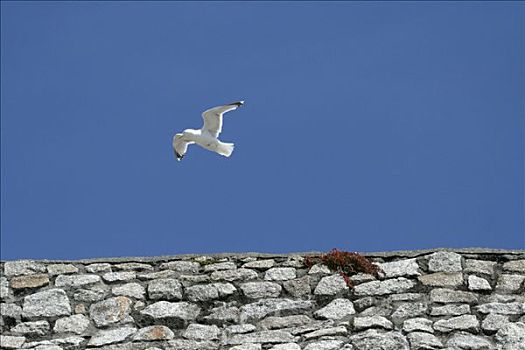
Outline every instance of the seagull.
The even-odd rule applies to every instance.
[[[243,105],[245,101],[239,101],[225,105],[214,107],[207,110],[202,113],[204,124],[202,128],[198,130],[192,129],[187,129],[182,132],[174,135],[172,143],[176,158],[179,162],[185,156],[188,146],[195,143],[206,149],[217,153],[226,157],[228,157],[232,154],[234,147],[234,143],[224,143],[217,139],[222,130],[223,118],[223,114],[227,112],[232,111]]]

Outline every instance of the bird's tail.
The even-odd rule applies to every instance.
[[[217,153],[218,153],[224,156],[229,157],[232,153],[234,149],[234,144],[232,143],[226,143],[220,142],[217,149]]]

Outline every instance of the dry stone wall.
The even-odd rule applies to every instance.
[[[470,249],[396,252],[365,254],[382,268],[379,278],[364,274],[351,275],[355,288],[349,288],[342,277],[321,264],[308,268],[304,264],[304,254],[275,255],[267,254],[224,254],[209,256],[188,255],[171,257],[106,259],[75,261],[1,261],[0,293],[1,301],[1,349],[66,350],[70,349],[131,350],[215,350],[219,349],[242,350],[308,350],[497,349],[514,350],[525,349],[525,251]]]

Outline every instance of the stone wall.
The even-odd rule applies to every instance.
[[[380,278],[360,273],[351,277],[355,287],[351,290],[341,276],[321,265],[305,268],[302,254],[275,255],[267,254],[224,254],[208,256],[190,255],[150,258],[127,258],[72,261],[1,261],[1,349],[36,349],[40,350],[85,349],[213,350],[218,349],[245,350],[270,349],[278,350],[385,349],[525,349],[525,251],[488,250],[484,249],[417,251],[364,254],[382,267]]]

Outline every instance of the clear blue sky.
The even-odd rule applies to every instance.
[[[340,249],[355,251],[376,251],[441,247],[525,248],[524,188],[525,48],[525,7],[524,3],[312,2],[200,2],[196,3],[148,2],[1,2],[1,258],[70,258],[248,251],[277,252]],[[172,134],[186,128],[200,128],[203,109],[242,99],[246,106],[226,116],[222,139],[237,145],[230,159],[193,146],[181,163],[176,161],[171,147]]]

